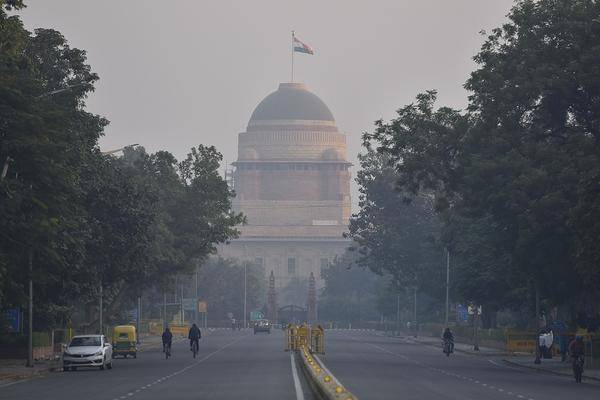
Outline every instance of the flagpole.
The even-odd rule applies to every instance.
[[[294,81],[294,35],[295,33],[292,29],[292,34],[291,53],[291,83],[295,82]]]

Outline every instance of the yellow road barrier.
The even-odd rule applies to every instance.
[[[332,375],[316,356],[313,355],[306,346],[302,346],[298,352],[304,372],[314,390],[325,400],[357,400],[357,397],[347,390],[336,377]]]

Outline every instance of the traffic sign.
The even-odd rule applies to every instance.
[[[473,305],[469,305],[468,308],[468,314],[471,315],[475,315],[475,306]],[[481,315],[482,313],[482,307],[480,304],[477,308],[477,315]]]
[[[198,301],[194,298],[184,298],[183,301],[183,309],[186,311],[195,311],[196,309],[196,301]]]
[[[206,313],[207,311],[207,302],[205,301],[198,301],[197,306],[198,312],[202,313]]]
[[[457,320],[460,322],[467,322],[468,320],[468,310],[467,306],[460,304],[458,304],[457,307]]]
[[[250,321],[255,321],[259,320],[264,319],[264,315],[262,312],[258,311],[251,311],[250,316]]]
[[[20,332],[21,324],[21,314],[19,309],[15,308],[13,309],[9,309],[5,311],[5,317],[8,324],[8,331],[12,333],[16,333]]]

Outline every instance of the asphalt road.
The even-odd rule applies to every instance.
[[[507,366],[499,359],[490,359],[485,357],[456,353],[447,358],[440,349],[415,343],[408,339],[390,338],[366,331],[328,331],[326,335],[326,354],[320,358],[334,375],[352,392],[361,399],[381,400],[385,399],[420,400],[454,399],[459,400],[478,399],[505,400],[516,399],[552,400],[577,399],[600,399],[600,385],[587,383],[577,385],[572,378],[553,375]]]
[[[294,367],[289,353],[283,351],[283,336],[281,332],[253,335],[251,331],[216,330],[201,339],[199,356],[194,361],[186,341],[174,343],[172,359],[165,360],[161,349],[149,349],[140,353],[137,359],[116,359],[112,370],[84,370],[73,372],[61,372],[0,388],[0,400],[8,399],[63,400],[67,399],[110,400],[249,399],[308,400],[312,397],[300,370]],[[412,342],[408,339],[388,338],[369,331],[326,331],[326,355],[320,357],[331,372],[351,391],[361,399],[405,399],[434,400],[438,399],[547,400],[571,398],[579,400],[600,399],[600,385],[585,383],[577,386],[572,379],[506,366],[499,360],[456,353],[446,358],[440,349]]]
[[[258,399],[297,400],[296,389],[290,354],[283,351],[284,339],[281,331],[275,331],[270,335],[265,333],[253,334],[251,330],[245,331],[216,330],[201,339],[198,357],[194,361],[187,342],[180,341],[173,344],[173,357],[166,361],[161,349],[150,349],[140,353],[137,359],[115,359],[112,370],[100,371],[96,369],[80,370],[73,372],[52,373],[46,377],[23,382],[0,388],[0,399],[23,400],[32,399],[57,400],[74,399],[97,400],[139,400]],[[306,387],[302,390],[302,375],[298,372],[302,392],[307,391]]]

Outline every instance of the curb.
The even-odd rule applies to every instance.
[[[572,373],[562,372],[556,371],[539,367],[525,365],[512,361],[505,359],[501,360],[507,364],[511,366],[532,370],[543,373],[547,373],[560,376],[572,377]],[[583,374],[583,378],[595,381],[600,382],[600,378],[590,376]]]
[[[474,356],[483,357],[505,357],[509,355],[509,353],[499,351],[495,353],[487,353],[479,351],[479,352],[472,350],[468,350],[460,349],[455,346],[453,351]],[[427,341],[423,341],[413,337],[409,339],[416,343],[438,349],[438,347],[431,343]],[[392,336],[396,338],[401,338],[396,336]],[[457,343],[460,344],[465,344],[463,343]]]
[[[304,374],[308,381],[310,386],[317,398],[324,400],[358,400],[358,398],[346,389],[340,382],[324,365],[320,359],[309,352],[306,347],[303,347],[295,353],[300,355],[301,363]]]

